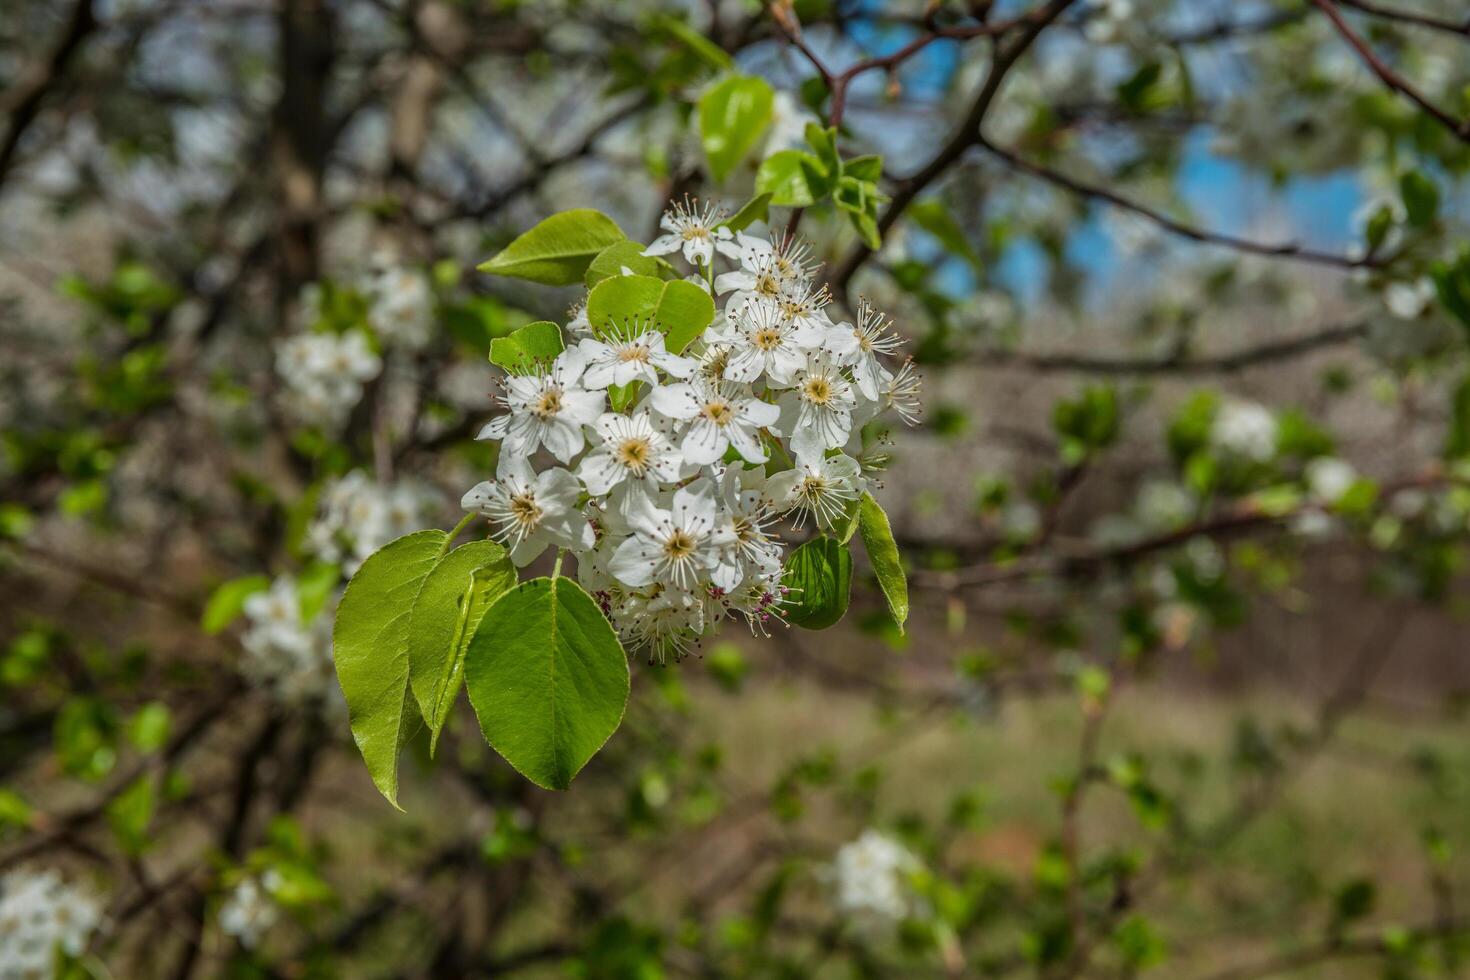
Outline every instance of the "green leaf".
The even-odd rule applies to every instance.
[[[710,88],[699,100],[699,121],[701,141],[715,182],[723,182],[730,173],[754,148],[770,122],[774,98],[771,87],[764,80],[754,77],[733,75]]]
[[[779,206],[806,207],[827,195],[829,184],[819,160],[811,154],[801,150],[782,150],[766,158],[759,167],[754,187],[758,193],[769,196],[769,203]]]
[[[864,155],[847,160],[843,164],[843,175],[848,176],[867,183],[875,183],[881,178],[882,170],[882,157],[877,155]]]
[[[505,249],[478,267],[481,272],[524,279],[548,285],[568,285],[580,282],[591,261],[604,249],[627,238],[612,219],[593,209],[574,209],[550,216],[512,241]]]
[[[1438,210],[1440,198],[1438,189],[1434,182],[1418,171],[1408,171],[1400,177],[1400,189],[1409,224],[1415,227],[1425,227],[1433,222]]]
[[[297,579],[298,609],[302,622],[310,622],[322,611],[341,579],[341,570],[335,563],[315,562],[301,573]]]
[[[933,197],[911,204],[904,213],[926,232],[934,237],[946,251],[963,259],[978,271],[982,266],[982,260],[970,243],[964,232],[941,201]]]
[[[683,280],[662,281],[645,275],[610,277],[597,284],[590,292],[587,306],[588,322],[596,331],[631,320],[651,321],[665,336],[668,351],[679,353],[708,327],[715,314],[714,303],[709,294],[697,284]]]
[[[730,70],[735,69],[735,62],[726,51],[683,20],[671,15],[662,15],[655,21],[656,25],[680,42],[709,64],[717,69]]]
[[[463,666],[466,649],[486,611],[494,601],[516,584],[517,574],[504,548],[493,541],[472,541],[447,554],[424,579],[413,602],[407,634],[410,685],[421,712],[431,731],[431,754],[463,683]]]
[[[1449,312],[1465,326],[1470,328],[1470,249],[1464,249],[1453,263],[1445,261],[1436,262],[1430,270],[1439,298]]]
[[[861,499],[859,524],[864,546],[894,619],[902,633],[909,611],[907,584],[898,549],[886,514],[875,498],[865,491]]]
[[[249,575],[227,581],[216,588],[207,602],[202,615],[201,624],[204,632],[211,635],[218,634],[242,614],[245,601],[252,595],[267,590],[271,581],[266,575]]]
[[[805,138],[816,154],[819,168],[824,175],[834,180],[842,174],[843,166],[837,148],[837,131],[835,127],[824,128],[814,123],[808,123],[804,131]]]
[[[673,353],[679,354],[710,325],[715,315],[715,305],[709,293],[695,283],[683,280],[673,280],[665,285],[655,316],[658,327],[664,333],[666,348]]]
[[[571,580],[559,577],[533,579],[502,595],[483,618],[470,643],[465,661],[465,683],[487,742],[524,776],[542,788],[563,789],[620,725],[630,688],[628,662],[616,636],[594,601]]]
[[[611,277],[603,280],[590,290],[587,302],[587,314],[589,325],[594,332],[600,332],[611,326],[617,327],[631,320],[648,321],[655,316],[665,285],[664,281],[650,276],[634,275]]]
[[[862,498],[856,498],[849,503],[844,513],[833,525],[828,531],[829,536],[846,546],[851,540],[858,530],[862,503]]]
[[[852,558],[846,547],[833,538],[817,537],[803,544],[792,553],[783,576],[783,584],[792,590],[786,618],[792,624],[810,629],[824,629],[838,622],[847,610],[851,588]]]
[[[448,545],[448,535],[442,530],[425,530],[395,540],[369,557],[349,582],[339,605],[333,630],[333,652],[337,676],[347,703],[352,733],[377,788],[397,808],[399,750],[407,735],[413,711],[409,693],[408,629],[413,600]]]
[[[110,826],[123,852],[130,856],[137,856],[143,853],[149,842],[147,831],[155,810],[156,796],[153,778],[149,775],[143,775],[133,782],[106,806],[106,815]]]
[[[643,254],[645,246],[636,242],[625,240],[609,246],[600,252],[591,262],[584,277],[585,284],[589,289],[606,278],[623,275],[624,267],[637,275],[663,278],[674,271],[668,262],[656,256],[647,256]]]
[[[489,360],[512,374],[528,374],[538,363],[547,364],[563,351],[564,345],[560,327],[549,321],[536,321],[518,329],[507,336],[493,339],[490,347]]]
[[[768,193],[759,193],[744,205],[734,214],[720,224],[736,232],[743,230],[756,221],[765,222],[769,220],[769,207],[772,195]]]
[[[127,727],[128,739],[142,752],[153,752],[163,748],[168,738],[171,726],[171,715],[167,706],[160,701],[153,701],[140,707],[129,720]]]
[[[882,242],[879,228],[871,206],[865,210],[849,212],[850,221],[867,247],[873,251],[877,251],[881,246]]]

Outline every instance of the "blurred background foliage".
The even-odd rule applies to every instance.
[[[1470,157],[1470,25],[1460,0],[798,0],[276,0],[0,0],[0,939],[0,977],[667,976],[1450,977],[1470,974],[1464,558],[1470,517],[1470,257],[1464,177]],[[491,412],[489,342],[534,319],[561,319],[573,296],[469,271],[549,212],[593,206],[645,241],[666,205],[691,194],[734,210],[762,189],[794,203],[815,186],[811,207],[770,209],[770,226],[806,235],[840,304],[868,296],[895,316],[927,381],[922,422],[869,446],[892,461],[881,498],[909,565],[914,614],[901,636],[861,561],[847,618],[829,633],[726,634],[680,665],[635,667],[627,723],[567,794],[536,790],[485,748],[467,711],[453,716],[434,760],[422,735],[409,744],[400,814],[378,798],[352,747],[330,667],[329,621],[344,578],[379,544],[415,527],[449,526],[459,494],[494,468],[475,434]]]

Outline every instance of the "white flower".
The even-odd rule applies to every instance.
[[[841,363],[851,367],[854,380],[861,395],[870,401],[879,399],[887,372],[878,359],[878,355],[894,355],[900,348],[903,340],[891,331],[892,322],[864,299],[859,302],[859,320],[856,327],[844,325],[847,329],[846,336],[838,332],[839,342],[833,347],[830,333],[827,349],[835,353]]]
[[[734,242],[720,243],[716,248],[739,263],[740,268],[716,277],[714,287],[717,294],[734,291],[738,294],[751,292],[769,299],[776,299],[783,292],[811,281],[815,270],[809,245],[799,239],[782,237],[772,241],[741,232]]]
[[[1213,424],[1211,435],[1212,442],[1219,448],[1256,462],[1269,461],[1276,453],[1277,426],[1275,418],[1267,408],[1257,403],[1230,401],[1221,405]]]
[[[808,514],[812,515],[820,526],[829,527],[845,514],[850,503],[861,495],[864,486],[859,463],[851,457],[840,454],[831,457],[799,458],[794,469],[779,472],[768,478],[765,491],[773,506],[782,511],[797,510],[798,516],[797,527],[801,525],[801,518]]]
[[[730,466],[721,481],[723,516],[729,527],[729,549],[747,577],[763,577],[779,582],[781,573],[781,544],[770,536],[769,528],[776,518],[765,486],[766,482],[761,470]]]
[[[625,480],[644,482],[672,482],[678,479],[681,458],[669,440],[655,428],[645,412],[627,416],[614,413],[604,413],[594,427],[601,442],[582,459],[577,472],[592,496],[602,496]]]
[[[628,326],[621,329],[613,328],[596,337],[581,340],[577,346],[588,362],[581,382],[587,389],[600,389],[615,385],[626,385],[640,380],[654,386],[659,383],[658,369],[677,378],[687,378],[697,366],[693,360],[666,352],[664,335],[657,330]]]
[[[890,922],[905,918],[913,908],[913,896],[906,878],[921,867],[919,860],[900,843],[876,830],[868,829],[857,839],[839,848],[831,869],[835,903],[839,911],[847,915],[870,916]]]
[[[369,313],[369,323],[385,343],[399,345],[412,350],[422,349],[432,337],[434,295],[428,278],[419,271],[403,268],[388,268],[377,274],[369,281],[368,292],[372,303]]]
[[[255,948],[263,934],[269,930],[279,918],[279,908],[255,878],[246,878],[237,885],[219,911],[218,918],[220,928],[247,949]]]
[[[19,980],[52,977],[58,950],[75,959],[85,953],[92,936],[103,924],[101,903],[95,895],[84,888],[66,883],[57,872],[49,870],[37,872],[19,870],[0,875],[0,977]]]
[[[821,331],[810,325],[800,325],[784,317],[776,303],[753,298],[741,306],[735,315],[728,317],[729,332],[725,335],[732,350],[725,369],[725,377],[731,380],[748,383],[757,380],[763,374],[782,387],[790,384],[793,375],[805,365],[807,353],[820,347],[825,338]]]
[[[1353,486],[1357,481],[1357,474],[1352,465],[1341,459],[1332,457],[1320,457],[1309,461],[1305,471],[1306,483],[1313,497],[1321,504],[1330,505],[1336,504]]]
[[[276,368],[287,388],[286,407],[296,418],[305,423],[330,428],[338,427],[361,397],[364,383],[377,376],[381,369],[381,360],[372,350],[362,331],[353,330],[341,335],[322,333],[297,334],[281,341],[276,350]]]
[[[242,671],[288,704],[314,700],[323,702],[335,711],[344,706],[334,674],[331,647],[331,611],[335,606],[335,594],[324,603],[321,611],[310,622],[303,619],[299,584],[293,576],[285,575],[276,578],[268,589],[249,596],[242,607],[246,625],[240,642],[246,654],[241,663]]]
[[[1197,504],[1192,494],[1180,484],[1165,480],[1151,480],[1143,485],[1138,494],[1136,512],[1145,525],[1156,530],[1170,530],[1186,525],[1194,514]]]
[[[853,413],[856,403],[852,385],[833,361],[825,355],[809,354],[803,367],[793,377],[793,389],[781,395],[779,426],[797,456],[818,456],[826,450],[845,446],[853,426]]]
[[[1430,309],[1436,299],[1436,288],[1432,279],[1424,277],[1410,283],[1396,282],[1389,285],[1385,290],[1383,296],[1385,305],[1391,314],[1400,319],[1407,320],[1417,319]]]
[[[721,577],[732,586],[738,581],[739,570],[723,562],[720,552],[729,542],[728,530],[719,519],[712,486],[704,479],[674,492],[670,508],[665,510],[648,501],[628,515],[632,536],[618,547],[609,565],[611,571],[622,582],[635,588],[658,584],[693,592],[706,577],[719,584]]]
[[[649,596],[629,593],[612,611],[613,621],[621,636],[635,646],[646,646],[650,653],[650,663],[656,658],[661,661],[672,655],[676,660],[682,658],[706,628],[703,605],[695,595],[678,589],[659,589]]]
[[[330,562],[341,562],[346,571],[353,572],[371,554],[394,539],[431,524],[431,515],[440,501],[437,492],[415,480],[402,480],[386,485],[380,485],[361,470],[355,470],[330,484],[323,490],[318,515],[306,531],[306,545],[315,556]]]
[[[765,463],[767,455],[761,444],[759,430],[775,423],[779,415],[778,407],[755,398],[747,387],[730,382],[711,382],[699,379],[691,383],[682,383],[656,388],[650,393],[649,403],[655,410],[669,418],[690,423],[679,447],[685,459],[699,465],[711,464],[722,458],[731,445],[749,463]]]
[[[681,250],[685,261],[698,266],[708,265],[713,262],[715,242],[731,239],[729,228],[718,226],[724,217],[723,211],[712,205],[702,210],[687,200],[663,214],[659,225],[666,233],[650,244],[642,254],[650,256],[661,256]]]
[[[512,561],[518,566],[527,565],[551,544],[577,552],[588,550],[595,544],[595,532],[578,505],[583,489],[576,477],[566,470],[554,467],[536,475],[524,457],[503,460],[497,480],[481,482],[465,494],[460,504],[467,511],[477,512],[495,524],[494,538],[510,547]]]
[[[912,360],[906,360],[895,374],[884,371],[880,391],[882,407],[893,410],[908,426],[918,423],[921,413],[922,376],[915,367]]]
[[[585,390],[580,383],[587,357],[577,348],[570,348],[559,354],[548,369],[539,369],[532,374],[511,376],[506,379],[503,401],[510,414],[496,417],[482,429],[476,439],[502,439],[504,450],[528,456],[543,444],[560,462],[567,463],[585,447],[584,426],[593,424],[602,413],[605,403],[605,394]]]

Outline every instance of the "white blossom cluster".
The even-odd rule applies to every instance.
[[[382,368],[381,357],[373,350],[367,334],[359,330],[350,330],[344,333],[311,332],[296,334],[281,341],[276,350],[276,369],[286,386],[285,408],[298,421],[328,429],[339,429],[362,396],[364,385],[378,375]]]
[[[303,618],[298,584],[294,576],[284,575],[276,578],[268,589],[246,598],[243,609],[247,624],[241,640],[245,653],[242,665],[244,673],[253,680],[272,689],[284,702],[297,703],[321,697],[330,705],[341,707],[331,653],[331,605],[310,620]]]
[[[434,294],[428,277],[418,270],[392,265],[386,265],[373,271],[365,281],[364,289],[370,301],[369,322],[378,337],[386,345],[414,351],[423,349],[431,340],[434,321]]]
[[[317,329],[321,316],[322,287],[314,284],[304,289],[298,317],[303,329],[277,342],[275,353],[276,370],[285,385],[284,407],[296,421],[331,431],[340,429],[362,396],[365,384],[383,372],[382,350],[399,349],[412,352],[423,349],[433,336],[435,299],[431,282],[421,271],[388,263],[378,263],[361,281],[360,291],[367,304],[365,329],[355,325],[341,331]]]
[[[246,949],[253,949],[263,936],[279,919],[280,907],[272,896],[280,877],[275,871],[268,871],[259,878],[249,877],[239,881],[219,910],[218,922],[222,931],[233,937]]]
[[[1221,404],[1215,417],[1211,433],[1211,442],[1219,449],[1250,461],[1263,462],[1271,460],[1276,455],[1278,430],[1276,419],[1269,409],[1257,403],[1237,400],[1228,400]]]
[[[922,867],[918,858],[901,843],[874,829],[867,829],[857,838],[839,849],[830,868],[830,877],[834,905],[842,914],[877,923],[892,923],[911,915],[916,909],[915,898],[908,878]]]
[[[317,558],[342,565],[345,573],[351,574],[374,552],[394,539],[429,525],[434,511],[442,503],[431,487],[417,480],[401,479],[389,484],[379,483],[360,470],[355,470],[331,483],[323,490],[317,515],[306,531],[306,546]]]
[[[85,950],[92,936],[103,925],[102,904],[92,892],[66,882],[58,872],[47,871],[13,871],[0,878],[0,980],[39,980],[53,976],[58,950],[70,957],[79,957]]]
[[[910,363],[886,363],[901,347],[888,319],[864,303],[855,323],[834,319],[805,243],[729,232],[717,210],[680,206],[663,216],[664,233],[647,248],[646,255],[681,255],[718,302],[714,321],[684,352],[671,353],[655,323],[588,323],[582,312],[568,325],[576,341],[546,366],[504,379],[504,413],[487,423],[478,438],[501,442],[496,478],[466,492],[462,506],[487,518],[517,565],[525,565],[551,545],[578,556],[578,579],[595,595],[624,641],[655,656],[680,655],[729,616],[744,616],[755,630],[780,617],[787,593],[781,583],[785,548],[774,532],[778,520],[831,526],[868,485],[856,453],[862,426],[889,408],[906,421],[917,419],[920,380]],[[765,464],[773,458],[790,465],[767,476]],[[533,458],[542,450],[555,463],[537,467]]]

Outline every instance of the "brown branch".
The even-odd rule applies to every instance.
[[[0,143],[0,186],[15,161],[15,155],[23,135],[36,118],[47,95],[55,85],[73,57],[97,25],[93,0],[77,0],[62,35],[48,57],[35,63],[15,81],[9,91],[0,95],[0,109],[8,118],[8,124]]]
[[[1244,253],[1283,258],[1346,269],[1384,267],[1390,258],[1371,254],[1358,258],[1305,248],[1295,243],[1269,244],[1222,233],[1209,231],[1178,221],[1159,211],[1126,198],[1108,188],[1088,183],[1023,158],[1011,151],[997,146],[979,135],[975,143],[1017,171],[1053,184],[1079,196],[1104,202],[1119,209],[1144,217],[1170,233],[1198,243],[1218,245]]]
[[[1370,325],[1365,322],[1329,327],[1303,336],[1270,342],[1219,355],[1188,358],[1176,355],[1152,358],[1101,358],[1080,354],[1058,353],[1031,353],[1000,348],[983,349],[969,356],[968,360],[986,367],[1014,367],[1039,373],[1064,372],[1105,375],[1196,375],[1237,372],[1254,366],[1288,360],[1307,355],[1328,347],[1357,340],[1367,335]]]
[[[1470,16],[1460,23],[1413,11],[1405,11],[1387,7],[1369,0],[1338,0],[1339,4],[1379,18],[1445,32],[1465,37],[1470,37]]]
[[[1053,0],[1030,15],[1026,27],[1013,42],[998,47],[989,72],[969,110],[948,141],[924,168],[898,183],[890,203],[878,220],[879,235],[886,234],[914,199],[980,140],[980,126],[998,94],[1008,72],[1025,53],[1040,34],[1072,4],[1075,0]],[[837,298],[845,300],[848,283],[861,265],[873,252],[866,245],[860,244],[829,274],[828,283]]]
[[[1338,32],[1382,82],[1414,103],[1460,140],[1470,144],[1470,121],[1457,120],[1446,111],[1431,101],[1387,64],[1347,22],[1332,0],[1309,0],[1330,19]]]

